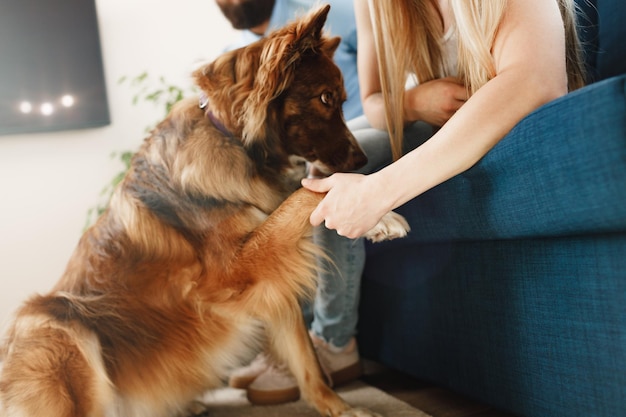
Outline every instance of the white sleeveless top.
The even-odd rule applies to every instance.
[[[450,76],[454,77],[458,76],[458,70],[457,66],[458,60],[458,35],[454,26],[451,26],[443,37],[441,45],[442,45],[442,77]],[[409,74],[405,86],[406,89],[412,88],[418,84],[416,79],[415,74]]]
[[[458,63],[458,35],[454,26],[451,26],[443,37],[442,42],[443,76],[458,76],[458,71],[457,65]]]

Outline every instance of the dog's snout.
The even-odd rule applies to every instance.
[[[351,171],[361,168],[366,165],[368,161],[367,157],[360,147],[358,146],[351,148],[349,156],[347,162],[349,166],[346,170]]]
[[[344,171],[354,171],[366,165],[368,161],[368,159],[365,153],[351,132],[346,128],[346,136],[348,147],[347,157],[345,161]]]

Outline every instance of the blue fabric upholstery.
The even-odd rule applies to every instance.
[[[612,417],[626,415],[626,4],[621,0],[581,1],[580,5],[589,22],[582,30],[592,80],[597,82],[544,106],[525,118],[475,167],[420,196],[397,210],[408,219],[413,231],[404,239],[369,246],[363,280],[358,338],[362,355],[523,417]]]
[[[397,210],[408,219],[413,228],[408,238],[372,246],[371,251],[387,250],[387,246],[405,245],[409,242],[428,242],[453,240],[498,239],[565,235],[619,230],[626,231],[626,143],[626,76],[621,76],[593,84],[546,105],[533,113],[521,122],[489,153],[472,169],[425,193]]]
[[[579,34],[585,50],[587,63],[590,71],[590,81],[602,80],[626,72],[626,46],[623,27],[626,21],[626,3],[622,0],[577,0],[580,11],[579,22]]]
[[[626,72],[626,49],[624,25],[626,21],[626,3],[622,0],[597,0],[598,20],[598,47],[596,68],[597,68],[600,79],[611,77]]]
[[[363,282],[359,339],[361,354],[420,378],[432,381],[519,416],[554,417],[624,416],[626,408],[626,234],[615,233],[588,236],[406,245],[393,251],[393,256],[380,252],[369,257]]]

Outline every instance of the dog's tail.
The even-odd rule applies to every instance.
[[[0,416],[5,417],[75,417],[100,414],[93,412],[103,404],[104,397],[112,396],[112,389],[104,368],[99,341],[93,333],[76,322],[65,322],[55,319],[45,306],[68,302],[67,298],[57,295],[44,297],[38,296],[26,303],[18,313],[10,333],[0,379]]]

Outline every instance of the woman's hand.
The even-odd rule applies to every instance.
[[[339,235],[351,238],[358,238],[374,227],[378,222],[390,209],[386,206],[383,187],[377,182],[373,175],[351,174],[338,173],[324,179],[302,179],[302,186],[314,192],[326,192],[327,194],[310,216],[310,222],[314,226],[324,223],[327,228],[336,230]]]
[[[449,120],[456,112],[468,99],[468,93],[465,87],[458,79],[451,77],[432,80],[416,86],[405,91],[405,120],[410,121],[415,121],[420,120],[435,126],[441,126]]]

